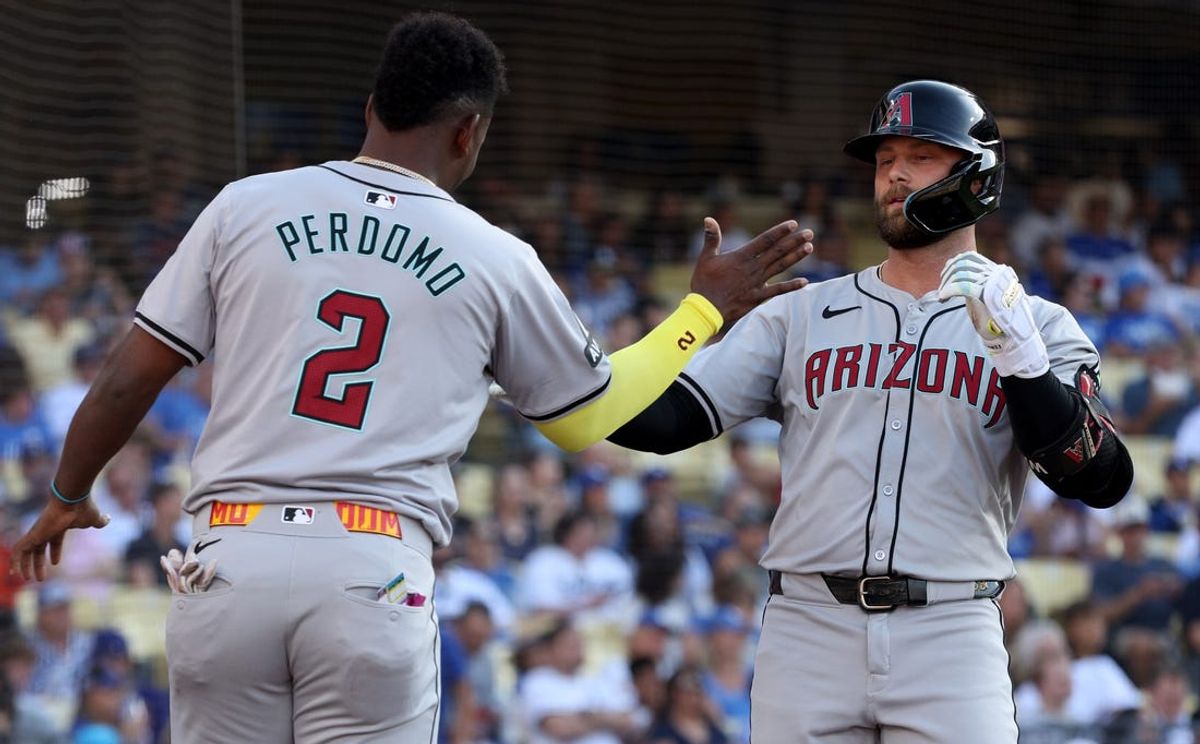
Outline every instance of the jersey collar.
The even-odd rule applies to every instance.
[[[335,168],[343,174],[374,186],[382,190],[401,193],[420,194],[454,202],[453,197],[446,191],[435,185],[391,171],[363,164],[342,160],[326,162],[324,166]]]
[[[942,304],[947,307],[953,300],[942,303],[935,288],[918,299],[908,293],[885,283],[880,277],[881,264],[868,267],[858,273],[858,285],[871,294],[882,298],[898,307],[905,307],[911,304],[926,306]]]

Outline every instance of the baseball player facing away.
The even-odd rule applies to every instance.
[[[1132,463],[1099,401],[1098,354],[1065,308],[1025,294],[1013,271],[976,253],[973,223],[999,207],[1004,150],[994,118],[980,100],[962,88],[935,81],[913,81],[888,91],[873,114],[868,135],[849,141],[845,152],[875,166],[874,192],[879,233],[889,248],[884,263],[764,304],[741,320],[722,341],[700,352],[663,396],[610,438],[626,446],[665,453],[685,448],[755,416],[780,420],[783,493],[762,561],[772,580],[752,687],[752,738],[755,743],[1014,744],[1017,736],[1000,612],[994,600],[1015,570],[1006,548],[1029,468],[1061,495],[1105,508],[1122,499],[1132,480]]]
[[[556,443],[573,450],[598,442],[663,393],[706,339],[768,297],[801,287],[803,282],[765,283],[812,251],[811,233],[785,221],[731,254],[718,254],[719,227],[707,220],[708,241],[692,277],[693,294],[644,339],[608,358],[590,338],[530,246],[484,221],[448,194],[472,172],[505,78],[501,54],[481,31],[454,16],[421,13],[392,29],[366,110],[367,135],[359,158],[242,179],[227,186],[205,209],[137,306],[135,326],[109,359],[72,423],[47,507],[15,548],[14,562],[24,576],[44,578],[46,554],[56,563],[67,528],[103,526],[107,520],[86,497],[98,471],[128,438],[165,383],[184,365],[216,358],[212,411],[193,461],[193,484],[186,503],[196,535],[185,556],[170,555],[162,562],[175,591],[166,628],[172,702],[172,741],[195,742],[433,742],[438,710],[438,640],[430,547],[447,543],[455,498],[449,468],[466,447],[496,381],[519,409]]]

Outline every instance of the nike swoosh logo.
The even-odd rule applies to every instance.
[[[205,543],[198,543],[196,547],[194,552],[198,555],[202,551],[208,547],[216,543],[221,541],[221,538],[217,538]]]
[[[861,306],[853,306],[836,310],[831,310],[831,308],[828,304],[822,311],[822,317],[825,319],[829,319],[857,309],[861,309]]]

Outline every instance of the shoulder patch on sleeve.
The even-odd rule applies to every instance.
[[[596,368],[604,358],[604,352],[598,340],[589,332],[586,337],[586,341],[584,349],[585,358],[592,368]]]

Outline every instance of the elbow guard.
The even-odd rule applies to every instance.
[[[1076,375],[1076,387],[1066,389],[1076,401],[1076,416],[1068,428],[1059,439],[1027,456],[1033,472],[1060,496],[1077,499],[1095,508],[1107,508],[1117,503],[1127,492],[1132,483],[1133,469],[1129,454],[1119,439],[1107,410],[1098,396],[1098,387],[1093,370],[1083,367]]]

